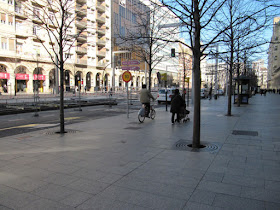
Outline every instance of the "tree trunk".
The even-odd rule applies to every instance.
[[[230,20],[231,18],[230,27],[230,64],[229,77],[228,100],[228,105],[227,116],[231,116],[231,112],[232,94],[232,83],[233,67],[233,63],[234,47],[234,43],[233,20],[233,18],[232,9],[233,5],[231,0],[230,11]]]
[[[64,122],[64,70],[63,53],[62,38],[62,34],[61,32],[59,47],[59,54],[60,58],[59,62],[60,76],[60,132],[61,134],[65,133]]]
[[[193,0],[194,8],[194,22],[195,26],[194,39],[193,53],[194,61],[193,71],[194,77],[194,107],[193,128],[193,140],[192,147],[195,148],[199,148],[200,146],[200,113],[201,109],[200,98],[200,56],[201,58],[200,33],[201,28],[200,23],[200,17],[199,4],[198,0]]]

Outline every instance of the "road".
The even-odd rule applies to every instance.
[[[35,117],[33,113],[25,113],[12,115],[0,116],[0,138],[18,134],[31,132],[31,131],[44,129],[52,127],[58,127],[59,131],[59,110],[54,110],[50,111],[44,111],[38,112],[39,116]],[[92,120],[96,120],[101,118],[113,116],[127,113],[127,100],[119,100],[117,105],[110,107],[107,105],[94,106],[82,107],[82,112],[78,108],[64,109],[65,119],[65,125],[70,124]],[[129,106],[129,111],[135,111],[140,109],[141,104],[137,101],[133,101]],[[165,106],[164,104],[160,106]]]

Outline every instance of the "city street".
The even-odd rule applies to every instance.
[[[0,121],[4,123],[0,123],[0,137],[3,137],[23,133],[44,129],[52,127],[57,127],[59,124],[59,109],[57,110],[45,111],[41,111],[37,112],[38,116],[34,116],[36,112],[20,113],[22,114],[4,115],[0,116]],[[75,123],[88,121],[91,120],[95,120],[108,117],[127,113],[127,100],[123,99],[118,100],[118,105],[114,105],[110,106],[108,105],[90,106],[86,106],[67,109],[64,110],[65,118],[65,123],[66,125]],[[140,102],[133,100],[133,103],[129,103],[130,112],[132,111],[139,110],[140,106]]]

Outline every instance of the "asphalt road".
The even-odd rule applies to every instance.
[[[57,127],[59,132],[59,122],[60,124],[59,115],[59,110],[52,110],[50,111],[44,111],[38,112],[39,116],[35,117],[33,112],[28,113],[0,116],[0,138],[14,135],[23,133],[27,133],[36,130],[40,130],[52,127]],[[65,121],[65,125],[70,124],[91,120],[96,120],[98,119],[127,113],[127,100],[120,100],[117,105],[110,107],[107,105],[93,106],[83,107],[81,112],[78,108],[64,109]],[[129,106],[130,111],[135,111],[140,109],[141,105],[139,101],[133,101]],[[165,106],[164,104],[159,106]]]

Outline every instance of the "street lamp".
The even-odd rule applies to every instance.
[[[112,83],[113,92],[115,92],[115,67],[116,69],[115,60],[115,54],[130,53],[130,51],[126,50],[122,50],[124,51],[116,51],[112,52],[113,68]]]

